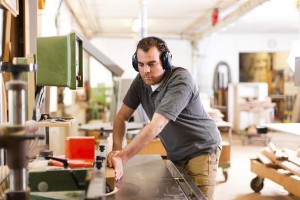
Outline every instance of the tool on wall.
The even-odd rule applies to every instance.
[[[225,109],[227,108],[228,100],[228,85],[231,81],[231,77],[230,68],[228,64],[226,62],[222,61],[218,63],[215,69],[213,82],[214,98],[214,103],[213,101],[214,106],[221,108],[220,110],[224,112],[225,116],[225,120],[227,120],[227,111],[223,109]]]

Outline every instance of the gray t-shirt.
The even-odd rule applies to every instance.
[[[123,101],[124,104],[133,109],[136,109],[139,105],[141,103],[150,121],[155,112],[160,114],[170,119],[169,122],[158,136],[161,140],[167,152],[168,159],[185,165],[190,159],[202,154],[215,151],[216,148],[221,147],[221,137],[218,129],[214,121],[209,117],[204,109],[199,97],[199,91],[191,75],[186,69],[178,67],[173,67],[172,70],[165,71],[165,74],[161,84],[153,93],[150,86],[145,85],[139,74],[136,77],[130,87]]]

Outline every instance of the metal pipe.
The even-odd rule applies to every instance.
[[[9,178],[10,182],[9,184],[10,186],[10,190],[13,191],[26,191],[27,189],[27,173],[26,168],[21,168],[23,169],[10,169],[10,174]]]
[[[26,113],[26,98],[27,82],[20,80],[22,70],[26,69],[26,70],[30,71],[30,66],[26,66],[20,69],[14,66],[9,65],[7,69],[12,70],[12,79],[7,83],[6,87],[8,91],[8,121],[9,133],[6,137],[7,161],[8,167],[10,168],[9,183],[9,188],[7,191],[7,200],[18,199],[30,200],[29,193],[30,191],[27,186],[28,185],[27,170],[27,163],[26,156],[25,152],[27,152],[29,147],[28,142],[25,137],[25,132],[21,134],[10,134],[25,131]]]
[[[148,35],[147,28],[148,24],[147,26],[147,0],[140,0],[140,23],[141,21],[140,34],[141,38],[143,38],[147,36]]]
[[[15,81],[11,83],[10,82],[8,87],[10,87],[13,89],[9,90],[8,91],[8,102],[9,114],[9,118],[8,122],[11,124],[18,125],[25,125],[26,117],[26,108],[25,89],[23,89],[23,85],[24,86],[22,82],[17,82]]]
[[[6,153],[4,148],[0,148],[0,166],[2,166],[6,165]]]
[[[8,92],[8,103],[9,117],[8,124],[2,127],[2,132],[0,132],[1,141],[0,143],[0,147],[4,147],[7,151],[7,164],[10,170],[9,181],[9,189],[6,190],[6,199],[9,200],[21,199],[24,200],[30,200],[30,189],[26,186],[28,185],[27,170],[27,161],[26,154],[28,151],[29,145],[27,139],[33,139],[36,137],[27,135],[27,133],[32,129],[31,125],[26,128],[25,124],[26,120],[26,98],[27,82],[21,80],[21,76],[22,72],[30,72],[36,71],[36,65],[33,64],[18,64],[19,60],[22,63],[25,61],[21,59],[14,58],[14,64],[10,63],[0,63],[1,71],[11,72],[11,79],[6,85]]]

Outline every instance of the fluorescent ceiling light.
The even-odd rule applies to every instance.
[[[138,32],[140,28],[140,24],[139,19],[134,19],[132,23],[132,28],[131,26],[132,31],[136,33],[137,32]]]

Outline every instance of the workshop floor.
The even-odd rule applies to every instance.
[[[223,180],[225,180],[222,172],[222,168],[219,168],[218,175],[218,184],[215,191],[215,200],[283,200],[300,200],[300,198],[290,194],[281,186],[274,182],[268,179],[265,179],[263,188],[260,193],[256,193],[251,189],[250,184],[251,180],[256,177],[256,174],[252,173],[250,169],[250,158],[255,157],[256,153],[260,151],[264,148],[264,144],[260,141],[252,142],[244,146],[242,143],[241,137],[234,133],[232,139],[231,152],[231,157],[230,166],[228,169],[228,178],[226,182]],[[300,146],[300,141],[299,137],[293,135],[280,133],[272,133],[271,136],[273,144],[278,148],[288,148],[294,150]],[[227,140],[227,135],[222,135],[224,140]]]

